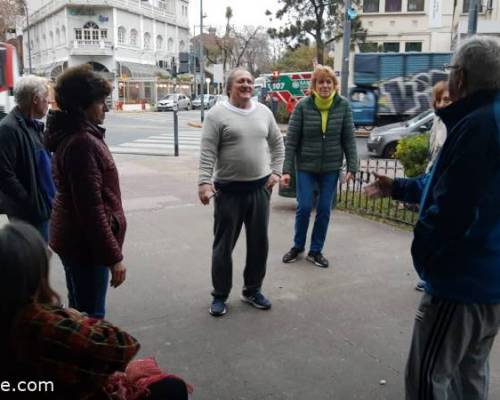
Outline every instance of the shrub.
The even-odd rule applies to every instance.
[[[282,123],[284,124],[288,123],[290,116],[288,112],[286,110],[286,104],[282,101],[281,100],[278,104],[278,108],[276,116],[276,119],[278,123]]]
[[[423,174],[425,171],[428,163],[429,145],[429,133],[407,137],[399,141],[396,152],[396,157],[404,166],[406,175],[409,177],[414,177]]]

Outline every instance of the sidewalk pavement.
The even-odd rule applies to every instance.
[[[399,400],[403,399],[404,366],[410,342],[413,319],[421,294],[413,290],[417,279],[411,265],[409,251],[412,233],[338,211],[334,211],[324,253],[332,265],[327,269],[319,268],[302,259],[293,264],[282,264],[281,258],[291,245],[294,220],[294,200],[273,195],[270,225],[270,247],[267,274],[263,289],[273,302],[271,311],[257,311],[239,300],[245,256],[245,239],[243,231],[234,253],[234,289],[230,297],[228,314],[220,319],[208,315],[210,296],[210,262],[212,237],[213,207],[199,205],[196,192],[197,160],[195,156],[171,157],[148,157],[117,155],[117,161],[128,222],[124,262],[128,269],[126,284],[117,289],[109,289],[107,318],[132,333],[142,344],[140,356],[153,355],[168,372],[178,374],[194,385],[193,399],[219,400]],[[500,354],[492,349],[490,399],[500,399]],[[59,292],[65,294],[63,272],[58,260],[52,261],[52,281]]]

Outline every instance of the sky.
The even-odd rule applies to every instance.
[[[268,9],[274,13],[278,7],[278,0],[203,0],[203,11],[207,16],[204,20],[204,26],[214,26],[219,29],[223,28],[226,22],[225,17],[225,11],[227,6],[231,7],[233,11],[233,17],[230,24],[240,27],[244,25],[251,25],[256,26],[261,25],[265,27],[276,26],[276,22],[273,23],[269,22],[269,17],[265,16],[265,11]],[[194,25],[196,25],[196,30],[199,31],[200,17],[200,0],[190,0],[189,7],[190,29],[192,30]]]

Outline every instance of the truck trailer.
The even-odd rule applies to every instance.
[[[431,95],[434,84],[442,80],[447,80],[448,76],[444,69],[444,65],[450,62],[452,53],[360,53],[354,55],[353,81],[355,86],[350,89],[349,98],[352,108],[355,127],[365,127],[369,129],[378,126],[405,120],[431,108]]]

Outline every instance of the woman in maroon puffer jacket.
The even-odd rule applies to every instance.
[[[103,139],[105,130],[101,127],[108,109],[104,101],[111,91],[110,84],[87,65],[67,69],[57,80],[55,90],[57,104],[60,110],[50,113],[47,121],[46,148],[53,153],[53,175],[57,190],[54,201],[50,227],[50,246],[60,257],[65,268],[69,302],[69,306],[96,318],[103,318],[105,313],[105,300],[109,276],[111,272],[111,286],[116,287],[125,281],[126,270],[122,262],[122,249],[126,228],[126,221],[122,205],[118,174],[111,154]]]

